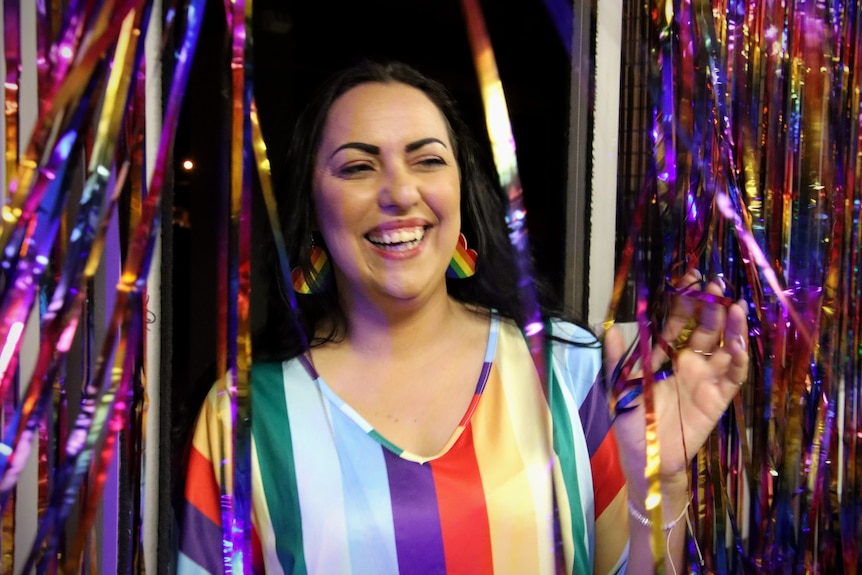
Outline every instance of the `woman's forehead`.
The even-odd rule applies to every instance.
[[[444,114],[422,90],[406,84],[394,82],[390,83],[365,83],[352,88],[340,96],[333,104],[328,113],[321,141],[322,147],[343,140],[370,138],[392,139],[434,136],[446,142],[451,148],[449,126]]]

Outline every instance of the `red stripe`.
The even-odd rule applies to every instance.
[[[622,470],[617,447],[613,430],[610,430],[591,458],[591,468],[595,499],[595,517],[598,518],[625,485],[625,478]]]
[[[219,501],[220,501],[220,489],[216,481],[212,464],[207,458],[192,446],[189,459],[185,491],[186,500],[215,524],[221,525]]]
[[[469,575],[493,573],[493,565],[488,514],[472,437],[472,425],[468,424],[460,437],[447,454],[431,463],[437,495],[447,574],[462,574]]]
[[[475,393],[463,417],[458,426],[466,426],[472,417],[479,402],[482,396],[483,395],[479,393]]]
[[[261,541],[258,535],[257,528],[253,526],[252,533],[252,537],[253,573],[258,574],[265,574],[265,566]]]

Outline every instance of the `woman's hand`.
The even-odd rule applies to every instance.
[[[660,473],[664,494],[670,499],[664,515],[672,517],[679,513],[688,489],[686,471],[688,464],[709,436],[748,375],[747,333],[748,329],[745,302],[738,302],[726,307],[718,303],[699,301],[690,297],[676,295],[662,334],[663,339],[672,345],[689,322],[696,319],[696,326],[682,349],[675,354],[673,375],[653,385],[655,414],[657,418],[660,452]],[[646,461],[645,425],[643,402],[641,397],[633,403],[636,407],[616,417],[614,424],[622,463],[628,482],[630,499],[634,502],[645,500],[647,481],[644,476]],[[625,345],[621,333],[614,327],[607,332],[604,343],[605,363],[610,374],[625,352]],[[654,371],[669,359],[660,345],[654,345],[651,360]],[[682,279],[681,286],[699,285],[700,276],[695,270]],[[721,298],[723,290],[717,279],[707,286],[706,293]],[[628,378],[640,377],[640,373],[631,373]]]

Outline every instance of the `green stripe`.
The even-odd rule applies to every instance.
[[[553,366],[552,342],[546,341],[546,370],[548,378],[548,398],[552,419],[554,449],[559,459],[563,480],[568,497],[571,514],[571,528],[574,546],[572,573],[592,573],[592,567],[589,563],[588,550],[585,546],[585,530],[575,455],[574,437],[571,424],[572,420],[565,403],[556,373]],[[546,335],[551,335],[551,326],[546,322]]]
[[[403,453],[403,449],[399,448],[398,446],[391,442],[381,435],[375,430],[371,429],[367,434],[371,437],[398,456],[401,456]]]
[[[286,574],[305,575],[307,571],[303,549],[302,526],[290,428],[284,393],[282,364],[278,363],[255,363],[252,368],[252,427],[266,502],[272,524],[278,559]]]

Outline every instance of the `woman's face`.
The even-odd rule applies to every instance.
[[[430,296],[446,292],[445,274],[460,232],[460,176],[446,121],[441,112],[422,91],[401,83],[367,83],[353,88],[341,96],[330,109],[316,156],[313,189],[318,227],[331,254],[340,293],[348,306],[368,302],[377,307],[424,301]]]

